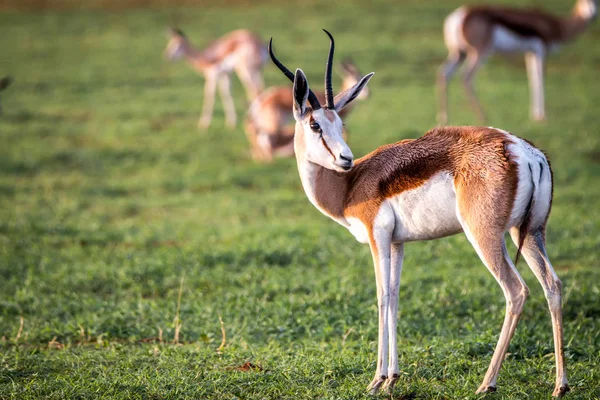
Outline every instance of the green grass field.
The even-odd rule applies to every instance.
[[[365,389],[375,371],[377,336],[375,281],[369,248],[357,243],[348,232],[319,213],[305,198],[293,159],[278,160],[270,166],[252,163],[242,128],[225,130],[222,109],[218,101],[212,128],[200,132],[196,126],[202,102],[202,80],[183,63],[171,64],[162,59],[166,27],[175,21],[197,45],[241,26],[275,38],[278,55],[291,68],[302,67],[312,83],[321,86],[328,42],[320,28],[328,28],[336,37],[338,61],[350,55],[364,72],[375,71],[369,100],[359,104],[347,122],[352,150],[357,158],[383,144],[419,136],[435,125],[434,75],[445,54],[440,23],[461,1],[349,2],[322,2],[226,5],[207,8],[33,11],[0,12],[0,75],[10,73],[16,81],[1,97],[4,112],[0,123],[0,399],[77,398],[154,399],[369,399]],[[549,58],[546,84],[548,122],[536,123],[528,121],[528,88],[522,58],[493,57],[477,76],[476,87],[492,124],[532,141],[549,154],[555,173],[554,205],[548,228],[548,251],[564,286],[565,337],[571,400],[600,398],[600,115],[597,110],[600,103],[600,26],[595,25],[577,41]],[[455,399],[459,398],[548,399],[554,386],[554,361],[550,318],[542,290],[524,262],[518,265],[532,292],[498,380],[498,393],[483,397],[474,394],[487,368],[504,316],[503,294],[462,234],[443,240],[408,244],[400,296],[399,349],[402,372],[393,399]],[[451,123],[476,124],[457,79],[451,87]],[[265,67],[265,79],[268,85],[290,84],[272,65]],[[552,1],[535,3],[559,13],[567,13],[571,2]],[[233,87],[240,120],[246,103],[238,80]]]

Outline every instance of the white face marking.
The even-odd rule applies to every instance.
[[[312,163],[320,165],[325,168],[341,172],[346,172],[353,164],[354,157],[350,149],[343,139],[342,134],[342,122],[335,111],[330,111],[334,117],[333,122],[328,119],[323,108],[312,112],[312,120],[308,117],[303,118],[301,122],[303,131],[303,137],[305,148],[305,157]],[[311,123],[316,123],[320,128],[321,132],[315,132],[311,127]],[[352,162],[345,161],[350,159]]]

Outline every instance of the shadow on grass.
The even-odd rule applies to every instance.
[[[223,265],[230,267],[236,267],[240,270],[246,269],[249,265],[285,267],[298,263],[302,263],[302,258],[307,256],[291,252],[276,249],[271,251],[267,249],[252,249],[243,252],[229,251],[225,251],[214,254],[207,254],[202,258],[201,265],[206,268],[212,268]]]

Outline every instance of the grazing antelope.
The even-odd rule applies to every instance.
[[[534,9],[516,9],[492,6],[463,6],[451,13],[444,21],[444,40],[449,52],[447,59],[440,68],[438,74],[438,95],[439,99],[438,122],[443,125],[447,123],[448,117],[447,106],[447,83],[457,69],[465,60],[467,64],[463,82],[469,101],[482,121],[486,117],[473,89],[473,79],[476,72],[487,57],[495,52],[524,52],[531,96],[530,110],[531,118],[535,120],[545,120],[543,71],[545,58],[547,53],[582,33],[597,14],[596,0],[577,0],[570,16],[560,18]]]
[[[236,124],[236,111],[230,91],[230,73],[235,71],[243,85],[249,102],[255,99],[262,90],[264,85],[261,70],[267,59],[265,46],[257,35],[247,30],[236,30],[218,39],[202,50],[196,49],[181,30],[170,28],[170,40],[165,50],[165,54],[168,59],[173,60],[185,57],[194,69],[205,77],[204,98],[204,103],[201,117],[198,124],[202,129],[210,126],[213,111],[215,91],[218,85],[225,112],[227,125],[233,128]]]
[[[561,282],[554,271],[545,249],[545,232],[552,201],[552,173],[549,162],[543,153],[528,142],[502,130],[483,127],[449,127],[433,129],[420,138],[383,146],[361,158],[356,160],[342,137],[342,124],[338,113],[359,95],[374,73],[367,74],[357,84],[334,97],[331,85],[331,70],[334,48],[333,37],[326,31],[331,41],[325,76],[326,100],[324,108],[309,87],[305,74],[298,68],[294,75],[275,56],[269,45],[270,58],[293,83],[293,114],[296,122],[294,144],[300,179],[308,199],[321,212],[348,229],[360,243],[369,243],[374,263],[377,288],[379,327],[377,371],[368,388],[373,392],[386,387],[392,389],[399,376],[396,337],[398,297],[405,242],[433,239],[464,232],[483,262],[502,288],[506,301],[506,313],[499,340],[478,393],[495,390],[498,373],[520,316],[529,290],[509,257],[504,236],[508,232],[543,287],[551,313],[556,356],[556,386],[553,395],[561,397],[568,389],[564,360],[561,300]]]
[[[8,76],[6,76],[1,79],[0,80],[0,91],[2,91],[6,89],[12,82],[13,81],[12,77]],[[2,115],[2,108],[0,103],[0,115]]]
[[[266,90],[252,102],[245,121],[245,131],[251,146],[251,153],[254,160],[268,162],[272,160],[274,156],[283,157],[290,157],[294,155],[293,141],[294,128],[288,124],[293,120],[292,107],[292,88],[288,86],[276,86]],[[357,83],[362,76],[356,66],[349,58],[342,62],[342,90],[349,89]],[[352,108],[352,104],[340,111],[339,116],[344,120]],[[366,86],[356,99],[368,99],[369,92]],[[325,93],[318,90],[315,94],[320,101],[324,101]],[[347,132],[344,127],[343,132],[344,140],[347,140]]]

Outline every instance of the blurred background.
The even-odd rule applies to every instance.
[[[204,80],[183,61],[169,62],[163,56],[170,26],[180,27],[198,49],[234,29],[246,28],[258,34],[265,43],[273,36],[278,57],[291,69],[301,67],[312,87],[321,88],[329,43],[321,28],[326,28],[337,38],[334,92],[340,88],[339,61],[350,55],[363,74],[375,70],[369,99],[359,103],[345,122],[354,156],[359,157],[384,144],[419,136],[436,125],[435,73],[447,54],[442,37],[443,18],[463,3],[457,0],[427,1],[234,1],[1,0],[0,4],[0,76],[10,75],[15,81],[0,94],[0,272],[0,398],[367,398],[364,390],[375,368],[377,330],[375,285],[369,249],[358,244],[348,232],[313,209],[302,190],[293,158],[262,165],[252,160],[242,124],[248,104],[238,77],[231,78],[239,125],[226,130],[222,105],[217,98],[211,127],[203,131],[197,127],[203,100]],[[549,56],[546,69],[547,122],[530,122],[528,84],[522,56],[492,57],[477,74],[475,87],[491,124],[532,141],[549,154],[555,174],[555,194],[547,241],[550,257],[564,284],[566,351],[575,398],[598,398],[600,331],[599,321],[600,163],[600,79],[600,27],[595,23],[577,40]],[[435,242],[408,244],[401,293],[400,341],[402,373],[396,398],[471,398],[486,368],[503,319],[504,301],[500,290],[462,234]],[[552,390],[553,354],[550,320],[541,288],[523,262],[518,266],[532,291],[500,377],[505,398],[548,396]],[[459,74],[450,86],[450,123],[478,124],[460,85]],[[566,16],[575,2],[496,0],[498,4],[539,7]],[[269,61],[263,69],[266,86],[291,84]]]

